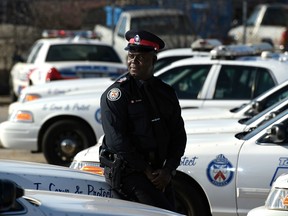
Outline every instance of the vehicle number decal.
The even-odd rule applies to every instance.
[[[225,186],[230,183],[233,177],[234,173],[232,168],[233,168],[232,164],[231,163],[223,154],[219,154],[216,158],[209,163],[206,173],[208,178],[210,182],[216,186]]]
[[[280,157],[279,160],[279,164],[275,171],[275,172],[272,178],[269,186],[272,186],[273,182],[281,175],[288,172],[288,157]]]

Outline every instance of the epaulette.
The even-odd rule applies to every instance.
[[[118,83],[122,83],[126,81],[127,79],[127,77],[123,77],[118,80],[117,81]]]

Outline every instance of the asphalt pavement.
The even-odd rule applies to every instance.
[[[1,141],[0,144],[0,159],[16,160],[32,162],[47,163],[42,153],[33,153],[33,154],[28,150],[8,149],[4,149],[2,146]],[[7,120],[8,118],[8,107],[11,102],[10,98],[7,96],[0,95],[0,123]]]

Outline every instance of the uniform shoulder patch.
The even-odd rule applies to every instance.
[[[112,88],[112,89],[108,91],[107,95],[107,99],[111,101],[117,101],[121,96],[121,90],[118,88]]]

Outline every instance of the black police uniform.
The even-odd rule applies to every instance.
[[[137,80],[128,73],[113,83],[103,94],[101,98],[101,112],[102,124],[105,136],[105,140],[102,146],[103,149],[116,154],[124,163],[121,169],[121,179],[120,188],[117,188],[127,199],[171,210],[175,210],[173,204],[173,192],[171,183],[165,188],[165,192],[156,189],[144,173],[147,166],[157,169],[166,168],[173,174],[177,168],[184,153],[186,144],[186,134],[179,104],[178,99],[173,88],[155,76],[146,81]],[[107,169],[105,168],[107,182],[111,182],[110,175],[107,176]]]

